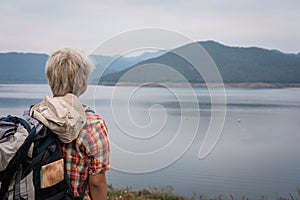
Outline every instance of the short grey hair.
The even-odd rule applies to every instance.
[[[81,90],[85,85],[85,82],[88,77],[89,73],[93,71],[94,67],[93,63],[80,51],[75,49],[68,48],[64,48],[55,52],[51,55],[47,61],[45,70],[49,85],[51,89],[54,96],[63,96],[68,93],[71,93],[78,96]]]

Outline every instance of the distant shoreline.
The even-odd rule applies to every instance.
[[[251,82],[249,83],[209,83],[210,88],[211,87],[218,88],[222,87],[229,88],[251,88],[255,89],[264,88],[295,88],[300,87],[300,83],[273,83],[255,82]],[[110,86],[134,86],[155,87],[191,87],[189,86],[194,87],[205,88],[209,85],[205,83],[189,83],[191,84],[186,83],[166,82],[158,83],[152,82],[154,83],[131,82],[116,82],[118,83],[112,82],[101,82],[103,83],[97,85]]]
[[[148,82],[143,83],[141,82],[116,82],[118,83],[112,82],[103,82],[99,84],[90,83],[90,85],[112,86],[118,86],[127,87],[125,86],[131,87],[135,86],[152,87],[174,87],[183,88],[187,87],[202,88],[206,88],[208,84],[204,83],[189,83],[167,82],[160,82],[162,83]],[[223,87],[228,88],[246,88],[253,89],[274,88],[300,88],[300,83],[274,83],[254,82],[251,82],[247,83],[209,83],[209,86],[215,88],[219,88]],[[49,85],[46,83],[30,83],[28,82],[24,83],[20,82],[18,83],[0,83],[0,86],[11,85]]]

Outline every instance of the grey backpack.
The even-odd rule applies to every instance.
[[[11,199],[22,200],[32,200],[36,199],[43,200],[83,199],[87,184],[85,180],[84,189],[80,197],[74,198],[68,179],[66,175],[63,157],[61,149],[61,143],[55,134],[48,128],[30,116],[28,112],[24,115],[25,119],[13,116],[9,116],[0,118],[0,199],[3,200]]]

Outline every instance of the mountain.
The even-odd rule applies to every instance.
[[[285,54],[276,50],[269,50],[256,47],[250,47],[246,48],[240,47],[231,47],[212,41],[206,41],[202,42],[198,42],[207,52],[211,57],[215,63],[225,83],[265,82],[266,83],[300,83],[300,57],[295,54]],[[198,72],[189,62],[176,54],[176,52],[184,52],[188,55],[196,57],[202,55],[196,55],[195,51],[193,51],[193,44],[187,44],[156,58],[152,58],[139,63],[130,68],[115,73],[104,75],[100,80],[100,84],[106,83],[113,84],[120,81],[121,76],[123,82],[173,82],[182,81],[183,77],[188,81],[192,83],[204,83],[203,77]],[[168,66],[168,68],[158,67],[159,65]]]
[[[46,62],[49,56],[45,54],[25,53],[21,53],[11,52],[9,53],[0,53],[0,84],[17,84],[15,83],[23,84],[21,83],[30,84],[43,84],[48,83],[45,74],[45,68]],[[130,67],[141,61],[154,57],[161,55],[165,52],[162,51],[155,52],[145,52],[144,54],[134,57],[127,57],[117,56],[113,57],[97,55],[91,55],[90,58],[95,62],[96,68],[90,77],[90,80],[94,80],[98,81],[98,77],[100,72],[104,69],[104,74],[108,74],[120,71]]]
[[[164,51],[160,50],[161,51],[149,52],[145,52],[142,54],[138,56],[132,57],[117,56],[113,56],[91,55],[90,57],[93,61],[96,67],[96,68],[91,74],[89,78],[91,82],[97,82],[99,78],[99,76],[110,74],[121,71],[125,69],[129,68],[138,63],[148,59],[157,57],[165,53]]]
[[[211,57],[217,66],[220,73],[225,83],[247,83],[251,82],[280,83],[300,83],[300,54],[286,54],[276,50],[269,50],[256,47],[231,47],[212,41],[206,41],[202,42],[198,42],[207,52]],[[91,83],[108,84],[114,84],[118,82],[122,76],[123,82],[183,82],[183,78],[192,83],[204,83],[203,77],[198,72],[188,61],[174,54],[179,51],[184,52],[189,56],[200,57],[193,49],[191,43],[165,53],[164,51],[152,52],[147,52],[135,57],[114,56],[114,57],[95,55],[90,56],[96,65],[95,72],[91,74],[90,79]],[[28,84],[47,83],[44,71],[45,66],[48,55],[44,54],[26,53],[0,53],[0,84],[7,83],[24,83]]]
[[[0,53],[0,83],[29,83],[37,84],[40,83],[47,83],[46,77],[45,75],[44,68],[48,55],[44,54],[24,53]]]

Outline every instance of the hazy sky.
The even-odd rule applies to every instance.
[[[94,48],[100,43],[120,33],[134,29],[146,27],[155,27],[177,31],[197,41],[208,40],[214,40],[227,45],[236,46],[257,46],[269,49],[276,49],[290,53],[300,53],[300,0],[195,0],[130,0],[126,1],[118,0],[45,0],[41,1],[35,0],[0,0],[0,52],[16,51],[21,52],[34,52],[49,53],[63,47],[74,47],[89,51]]]

